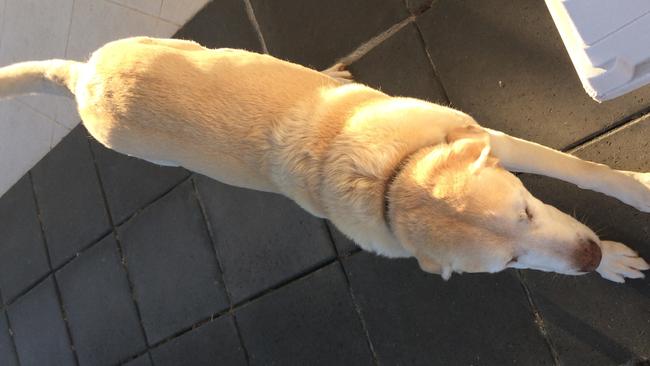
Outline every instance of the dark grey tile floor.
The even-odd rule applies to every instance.
[[[349,365],[616,365],[650,356],[650,280],[634,280],[620,286],[591,275],[577,278],[528,271],[455,276],[448,282],[420,271],[413,260],[389,260],[361,251],[328,223],[310,216],[284,197],[230,187],[182,169],[163,168],[106,150],[78,127],[0,200],[0,365],[238,365],[242,364]],[[211,47],[242,47],[321,68],[357,49],[360,45],[403,21],[403,26],[349,67],[359,81],[396,95],[412,96],[457,107],[475,116],[482,124],[623,169],[650,171],[650,95],[650,87],[601,105],[592,101],[584,94],[543,2],[535,0],[440,0],[330,1],[250,0],[261,35],[249,18],[243,0],[213,1],[178,32],[177,37],[195,40]],[[543,177],[521,176],[535,195],[585,220],[605,238],[623,241],[650,259],[650,216],[602,195]]]

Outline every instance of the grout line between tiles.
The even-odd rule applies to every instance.
[[[233,321],[240,344],[242,348],[247,365],[250,365],[250,360],[249,353],[245,345],[238,322],[234,313],[233,308],[232,296],[225,280],[224,273],[216,243],[216,238],[210,222],[208,216],[203,200],[195,180],[193,176],[191,180],[195,197],[200,209],[202,217],[210,242],[219,274],[221,279],[229,306],[228,311],[232,316]]]
[[[337,261],[343,274],[346,284],[349,296],[355,311],[361,324],[366,339],[366,343],[372,356],[374,365],[380,365],[375,348],[373,344],[364,318],[362,314],[361,309],[357,302],[352,289],[349,277],[341,260],[342,256],[340,255],[337,247],[330,227],[323,219],[329,239],[337,255]],[[355,254],[356,252],[352,253],[349,253],[349,255]]]
[[[164,6],[166,0],[161,0],[159,8],[157,13],[157,17],[163,19],[161,18],[162,12],[162,10]]]
[[[448,93],[441,79],[436,66],[430,53],[427,44],[420,28],[417,22],[414,22],[415,27],[419,38],[420,44],[424,51],[434,74],[434,77],[442,92],[446,104],[451,106],[451,101]]]
[[[151,18],[155,19],[159,21],[163,21],[174,25],[178,27],[180,27],[180,25],[179,25],[174,22],[167,19],[161,18],[160,16],[156,16],[152,14],[148,13],[136,8],[120,3],[117,2],[113,0],[104,0],[105,2],[121,7]],[[162,7],[161,5],[161,9],[162,11]]]
[[[50,276],[53,275],[86,251],[90,249],[100,242],[113,232],[109,230],[105,233],[101,235],[98,239],[94,241],[82,248],[73,256],[67,259],[60,264],[56,267],[51,269],[46,273],[34,281],[30,284],[24,289],[10,299],[8,301],[4,306],[5,308],[10,306],[22,297],[40,284]]]
[[[190,173],[189,175],[178,182],[174,184],[168,189],[141,207],[135,210],[129,215],[114,225],[117,227],[121,227],[139,215],[146,210],[152,205],[169,194],[179,186],[185,183],[191,179],[193,175]]]
[[[263,35],[255,14],[254,9],[250,1],[251,0],[242,0],[245,6],[247,15],[249,19],[253,26],[262,47],[263,53],[268,54],[268,49]]]
[[[55,268],[53,268],[41,277],[36,280],[31,284],[12,298],[13,299],[8,299],[8,303],[2,306],[8,307],[28,292],[38,285],[49,276],[59,271],[69,263],[90,249],[113,233],[112,228],[97,237],[98,238],[80,249],[78,251],[75,255],[67,259]],[[115,226],[118,228],[125,224],[155,203],[164,197],[180,185],[187,181],[192,176],[186,178],[174,185],[168,190],[163,193],[150,202],[135,210],[134,213],[129,216]]]
[[[646,107],[646,108],[625,117],[604,128],[589,135],[569,145],[561,150],[568,153],[574,153],[611,136],[624,129],[634,125],[643,121],[643,117],[647,116],[650,112],[650,107]]]
[[[73,0],[72,3],[70,15],[70,20],[68,24],[68,28],[67,33],[65,47],[64,52],[64,56],[67,57],[68,55],[68,47],[71,34],[72,25],[74,13],[74,9],[76,4],[76,0]]]
[[[79,365],[79,359],[73,341],[72,335],[63,303],[58,280],[54,273],[49,249],[42,219],[41,211],[37,196],[33,178],[31,171],[28,174],[32,195],[36,209],[38,221],[43,243],[45,247],[45,251],[48,265],[51,273],[60,313],[64,322],[69,345],[76,365]]]
[[[114,223],[106,194],[94,151],[91,145],[91,140],[87,139],[88,146],[99,185],[104,205],[116,244],[116,245],[122,266],[127,278],[129,289],[131,299],[135,308],[138,321],[145,343],[148,349],[150,343],[142,320],[142,314],[135,295],[135,291],[133,281],[128,268],[126,259],[122,244],[118,232],[117,227]]]
[[[369,39],[347,55],[337,60],[335,63],[341,63],[344,65],[350,65],[357,61],[366,55],[366,54],[398,32],[407,25],[415,21],[415,16],[411,15],[406,18],[398,22],[382,32]]]
[[[1,310],[5,319],[7,326],[7,331],[9,336],[11,340],[11,347],[13,351],[17,365],[20,366],[20,360],[18,354],[17,347],[15,342],[14,335],[9,317],[8,315],[7,308],[4,308]],[[4,304],[4,296],[3,298],[2,293],[0,290],[0,304]]]
[[[539,309],[535,303],[531,292],[525,279],[520,270],[516,271],[521,286],[526,296],[526,298],[533,316],[533,320],[537,329],[544,340],[547,346],[553,360],[554,366],[561,366],[561,360],[558,352],[553,342],[550,334],[546,328],[544,320]]]
[[[426,12],[430,9],[436,4],[438,0],[430,0],[428,4],[422,5],[417,9],[413,10],[408,7],[409,0],[404,0],[403,4],[407,9],[410,13],[416,16],[419,16]]]
[[[69,132],[73,129],[71,128],[66,126],[62,124],[62,123],[51,117],[39,110],[25,102],[19,98],[15,98],[11,101],[14,101],[20,104],[29,109],[35,113],[43,117],[57,125],[65,129]]]
[[[254,295],[233,304],[231,308],[214,313],[182,329],[160,341],[153,344],[148,349],[130,357],[119,363],[121,365],[141,356],[150,351],[197,328],[226,314],[233,315],[237,310],[270,294],[279,289],[301,280],[326,267],[338,261],[338,257],[325,261],[297,274],[292,277],[281,282]],[[362,250],[358,250],[349,254],[348,257],[358,253]]]

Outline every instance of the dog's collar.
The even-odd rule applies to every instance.
[[[390,206],[389,196],[390,190],[394,182],[413,156],[414,155],[427,146],[425,146],[407,154],[395,167],[386,181],[383,194],[383,212],[384,220],[389,230],[394,234],[395,234],[391,225],[391,222],[389,214]]]

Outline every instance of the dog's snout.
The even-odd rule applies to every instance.
[[[599,246],[594,240],[588,239],[581,242],[574,255],[574,259],[576,267],[580,272],[590,272],[595,270],[599,265],[601,260],[602,254]]]

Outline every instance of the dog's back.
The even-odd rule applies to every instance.
[[[116,150],[151,160],[167,160],[236,185],[265,190],[273,190],[266,178],[258,173],[272,127],[280,122],[294,106],[318,97],[318,85],[335,84],[329,78],[312,70],[266,56],[239,50],[182,49],[145,38],[109,43],[92,55],[84,74],[80,76],[76,91],[80,114],[87,128],[99,141]],[[268,91],[282,84],[282,93]]]

